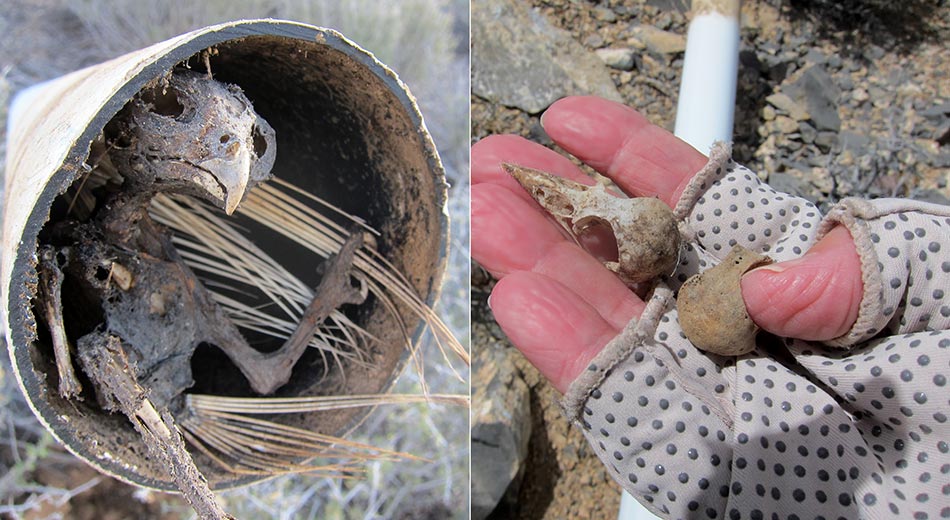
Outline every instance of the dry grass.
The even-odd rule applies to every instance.
[[[157,2],[86,0],[6,0],[0,18],[0,137],[5,141],[6,96],[12,91],[209,24],[238,18],[261,17],[287,18],[337,29],[370,51],[399,73],[418,99],[453,186],[449,202],[452,221],[452,253],[438,313],[468,349],[469,326],[468,291],[468,4],[459,0],[406,0],[401,2],[270,0],[188,2],[184,0]],[[383,458],[369,462],[364,479],[328,479],[306,474],[286,476],[221,494],[228,510],[240,518],[367,518],[466,517],[468,499],[468,410],[441,404],[410,404],[382,408],[373,413],[351,440],[425,457],[425,461],[397,462]],[[43,487],[30,479],[36,468],[44,464],[77,464],[57,446],[28,411],[4,360],[0,375],[0,465],[0,512],[19,517],[32,509],[35,518],[41,504],[66,501],[100,483],[98,476],[66,488]],[[425,381],[433,393],[467,393],[467,384],[458,381],[435,348],[424,348]],[[424,387],[417,375],[408,372],[396,383],[395,393],[420,393]],[[178,505],[169,505],[171,517],[188,516]],[[139,497],[155,499],[155,494],[139,493]]]

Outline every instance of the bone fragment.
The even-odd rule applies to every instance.
[[[680,324],[688,339],[699,349],[724,356],[736,356],[751,352],[755,347],[755,337],[759,329],[749,316],[742,298],[740,283],[741,276],[751,269],[772,263],[772,259],[736,245],[720,264],[688,279],[681,287],[677,299],[677,306]]]

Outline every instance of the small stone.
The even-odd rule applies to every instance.
[[[839,89],[822,65],[813,65],[803,70],[795,81],[782,87],[782,91],[808,111],[815,126],[820,131],[825,130],[837,132],[840,128],[841,122],[838,112],[837,100],[840,93]]]
[[[641,25],[633,29],[633,37],[641,42],[652,52],[659,54],[672,54],[684,52],[686,47],[686,40],[684,36],[659,29],[649,25]]]
[[[914,163],[918,161],[917,155],[911,149],[905,148],[897,151],[897,157],[900,162],[905,165],[909,165]]]
[[[789,116],[797,121],[804,121],[812,118],[807,109],[787,95],[782,93],[776,93],[767,97],[766,101],[776,108],[783,111]]]
[[[762,34],[770,34],[774,27],[781,17],[779,10],[764,2],[754,2],[750,3],[746,2],[741,4],[741,15],[740,19],[743,28],[754,29],[759,29]]]
[[[782,172],[774,172],[769,174],[768,181],[769,186],[778,191],[801,197],[807,197],[810,193],[810,188],[807,183],[796,177],[788,173]]]
[[[949,198],[938,191],[929,189],[924,189],[915,193],[914,200],[918,200],[924,202],[928,202],[943,205],[950,205],[950,198]]]
[[[620,5],[613,8],[614,12],[620,17],[629,16],[635,16],[636,12],[634,7],[630,6]]]
[[[606,7],[598,6],[593,9],[593,14],[596,19],[600,21],[608,23],[614,23],[617,19],[616,13],[612,10]]]
[[[646,44],[642,41],[635,37],[630,37],[626,39],[626,45],[636,50],[646,50]]]
[[[841,166],[850,166],[854,164],[854,155],[851,150],[846,149],[837,157],[837,164]]]
[[[838,144],[838,134],[835,132],[819,132],[817,136],[814,140],[814,143],[818,146],[821,151],[826,153],[830,151],[834,146]]]
[[[620,70],[628,71],[633,69],[634,63],[634,50],[627,48],[610,48],[606,49],[599,49],[595,52],[609,67]]]
[[[945,102],[919,110],[918,114],[923,117],[931,120],[935,122],[940,122],[950,116],[950,101],[945,101]]]
[[[855,193],[856,188],[847,175],[834,175],[834,190],[840,197],[848,196],[853,193]],[[840,159],[837,164],[841,164]]]
[[[765,106],[762,111],[762,116],[765,121],[771,121],[775,119],[776,113],[775,109],[771,106]]]
[[[648,54],[642,54],[640,57],[640,67],[641,72],[651,77],[655,77],[661,74],[665,68],[659,61]]]
[[[849,91],[854,89],[854,82],[849,75],[841,75],[838,79],[838,83],[840,88],[844,91]]]
[[[885,56],[886,52],[882,47],[875,45],[870,45],[865,49],[864,54],[867,58],[873,61],[879,60]]]
[[[601,47],[605,44],[605,40],[601,35],[597,33],[593,33],[588,36],[584,39],[583,44],[585,47],[592,48],[596,49]]]
[[[873,86],[868,89],[869,96],[873,105],[878,108],[886,108],[890,107],[893,101],[893,95],[882,88],[875,86]]]
[[[870,98],[869,94],[866,89],[861,88],[857,88],[852,91],[851,96],[853,100],[859,104],[866,101]]]
[[[847,130],[839,133],[838,136],[840,142],[843,150],[852,151],[856,154],[864,155],[871,141],[866,135]]]
[[[809,48],[809,49],[804,57],[805,62],[815,64],[823,64],[827,62],[827,57],[819,49],[813,48]]]
[[[834,179],[827,168],[819,166],[814,166],[810,168],[806,167],[806,170],[803,175],[814,188],[818,190],[820,194],[829,194],[835,189]],[[822,158],[818,157],[808,162],[812,164],[823,162]]]
[[[776,116],[774,123],[779,132],[783,134],[790,134],[798,131],[798,123],[793,119],[787,116]]]
[[[813,143],[818,133],[816,129],[811,125],[805,121],[801,121],[798,126],[799,134],[800,132],[801,140],[805,143]]]

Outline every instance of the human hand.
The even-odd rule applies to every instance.
[[[503,171],[501,164],[507,162],[542,170],[586,184],[594,182],[564,156],[517,136],[490,136],[472,147],[472,256],[499,280],[489,300],[496,320],[514,344],[563,393],[606,344],[642,313],[646,304],[595,257],[609,254],[610,245],[593,237],[585,243],[586,251],[565,237],[514,179]],[[612,180],[630,196],[656,197],[673,208],[692,178],[707,163],[705,156],[626,106],[598,98],[573,96],[553,104],[541,119],[546,132],[557,144]],[[741,280],[742,295],[750,316],[760,328],[779,336],[813,340],[832,340],[848,331],[856,319],[862,296],[861,265],[852,239],[845,227],[835,227],[799,257],[748,272]],[[724,231],[724,236],[747,237],[749,230],[741,227]],[[734,199],[740,205],[753,195],[742,193]],[[729,251],[717,252],[720,258]]]
[[[658,281],[648,303],[641,300],[597,260],[613,248],[598,235],[587,237],[583,249],[567,239],[500,164],[510,162],[592,184],[567,158],[511,135],[490,137],[473,146],[472,233],[473,257],[499,279],[489,302],[496,319],[519,350],[563,393],[566,415],[579,426],[612,477],[654,513],[676,517],[761,518],[791,511],[845,518],[935,515],[946,488],[931,476],[946,473],[948,424],[944,397],[950,342],[950,307],[944,293],[950,282],[950,208],[905,199],[843,200],[824,219],[809,202],[776,192],[729,159],[726,147],[714,148],[709,160],[627,107],[594,98],[569,98],[552,105],[541,121],[557,144],[606,175],[631,196],[655,196],[673,208],[685,240],[675,273]],[[739,285],[750,318],[776,336],[760,335],[756,350],[740,356],[720,356],[698,351],[682,332],[673,292],[691,275],[719,263],[735,244],[768,255],[779,263],[745,273]]]

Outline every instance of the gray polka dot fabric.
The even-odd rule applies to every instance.
[[[751,172],[731,161],[728,146],[718,145],[674,209],[689,240],[676,273],[656,288],[642,318],[633,322],[601,352],[565,395],[564,406],[620,484],[655,514],[670,518],[787,519],[838,518],[950,518],[949,390],[950,351],[950,208],[906,200],[845,200],[823,217],[810,202],[773,191]],[[846,225],[855,240],[861,260],[864,289],[859,316],[851,332],[824,344],[759,334],[756,351],[736,358],[711,355],[695,349],[679,329],[674,292],[688,276],[717,264],[736,243],[781,261],[799,257],[835,225]]]

